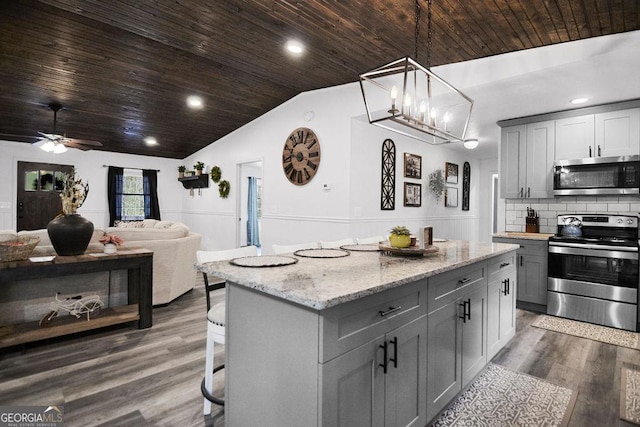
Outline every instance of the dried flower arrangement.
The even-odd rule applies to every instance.
[[[76,214],[78,209],[82,206],[89,192],[89,184],[82,181],[82,179],[76,178],[75,169],[72,174],[66,174],[64,180],[63,189],[60,195],[62,202],[62,213],[65,215],[69,215]]]
[[[118,236],[114,234],[112,234],[104,233],[102,237],[101,237],[99,241],[104,244],[111,243],[115,244],[115,245],[119,246],[124,242],[123,239]]]

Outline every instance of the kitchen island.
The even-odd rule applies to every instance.
[[[225,421],[228,426],[259,425],[263,426],[406,425],[424,426],[445,407],[515,333],[515,251],[518,245],[460,241],[436,243],[440,251],[423,257],[399,257],[376,252],[351,252],[349,256],[329,259],[294,257],[299,262],[287,266],[263,268],[238,267],[227,262],[207,263],[199,268],[204,272],[226,279],[227,323],[225,390]]]

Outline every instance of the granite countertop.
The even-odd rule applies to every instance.
[[[539,233],[513,232],[504,232],[502,233],[497,233],[493,234],[493,237],[502,238],[518,239],[539,240],[547,240],[555,234]]]
[[[456,241],[433,243],[439,248],[438,252],[422,257],[411,257],[387,255],[377,252],[362,252],[352,251],[349,256],[338,258],[309,258],[286,255],[298,259],[297,264],[275,267],[259,268],[241,267],[233,265],[226,261],[206,263],[197,267],[199,270],[252,289],[317,310],[322,310],[424,278],[455,269],[518,249],[518,245],[499,243]]]

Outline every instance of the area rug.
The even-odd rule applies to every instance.
[[[640,425],[640,366],[624,363],[621,369],[620,409],[620,418],[628,422],[638,425]]]
[[[432,423],[432,427],[460,426],[566,426],[571,416],[578,393],[567,388],[555,385],[543,380],[490,363],[485,369],[459,397]]]
[[[602,326],[592,324],[553,316],[541,315],[538,319],[533,322],[532,326],[576,336],[606,343],[634,349],[640,349],[640,334],[633,332]]]

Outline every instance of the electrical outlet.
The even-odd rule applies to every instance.
[[[11,202],[0,202],[0,209],[11,209]]]

